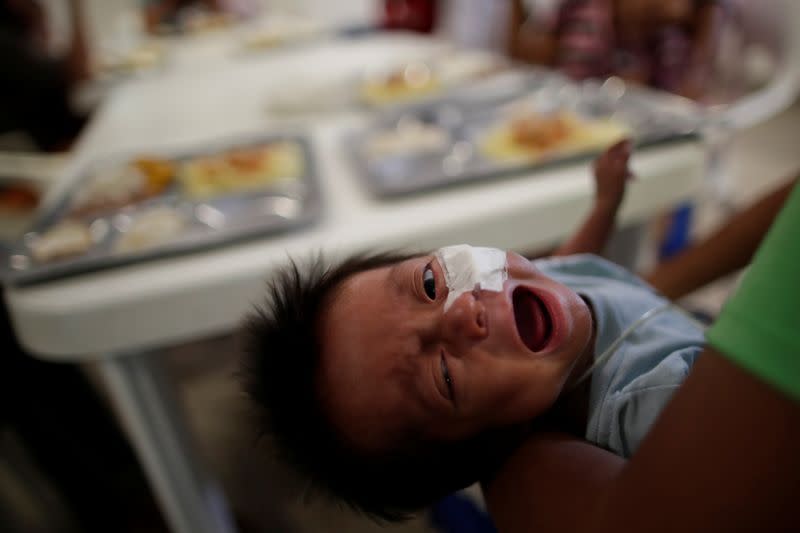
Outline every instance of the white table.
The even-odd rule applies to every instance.
[[[318,118],[310,128],[327,205],[321,222],[313,228],[275,238],[257,240],[213,251],[112,270],[25,288],[8,288],[6,295],[17,336],[30,351],[45,359],[75,362],[98,360],[129,429],[136,449],[173,530],[188,533],[232,530],[224,499],[197,466],[180,416],[159,371],[154,349],[233,329],[252,303],[262,299],[264,281],[269,269],[290,255],[301,256],[321,248],[336,256],[364,249],[406,247],[419,250],[460,242],[529,250],[553,243],[571,233],[592,199],[592,185],[587,164],[578,164],[516,178],[442,191],[423,196],[385,202],[374,199],[363,190],[352,171],[341,145],[341,134],[363,122],[365,117],[352,113]],[[332,43],[230,65],[223,70],[128,84],[112,94],[82,140],[53,197],[70,185],[83,163],[116,152],[186,144],[236,133],[264,131],[278,124],[266,115],[265,104],[270,88],[286,78],[314,68],[315,74],[353,71],[405,57],[432,53],[441,44],[410,37],[373,37],[363,40]],[[701,179],[704,157],[700,144],[687,142],[635,153],[632,164],[639,178],[631,187],[620,215],[622,225],[640,222],[694,194]]]

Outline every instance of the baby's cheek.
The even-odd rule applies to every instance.
[[[534,419],[552,407],[559,395],[564,382],[563,372],[555,365],[545,365],[532,362],[519,362],[515,364],[510,364],[502,370],[502,374],[497,376],[498,409],[508,410],[509,419],[507,423],[517,423]]]

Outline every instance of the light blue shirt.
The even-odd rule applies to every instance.
[[[604,363],[594,370],[591,380],[588,420],[585,436],[587,440],[627,458],[634,453],[672,395],[685,379],[704,345],[703,331],[694,323],[677,311],[667,310],[637,327]],[[664,305],[667,301],[641,280],[623,268],[594,255],[576,255],[538,260],[533,263],[545,274],[571,288],[591,303],[596,325],[595,356],[599,356],[632,324],[648,311]]]

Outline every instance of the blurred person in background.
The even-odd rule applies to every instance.
[[[67,525],[60,523],[48,500],[38,493],[39,514],[47,523],[47,531],[62,531],[64,527],[83,532],[166,531],[165,527],[134,456],[111,414],[78,366],[39,361],[28,354],[15,338],[4,299],[0,293],[0,433],[12,435],[21,444],[29,461],[68,509]],[[71,109],[70,98],[73,89],[90,75],[81,0],[69,0],[72,37],[63,56],[55,57],[48,53],[49,35],[48,21],[41,5],[33,0],[0,0],[0,132],[21,131],[28,135],[38,149],[49,151],[67,149],[80,132],[87,118]],[[15,505],[4,506],[0,501],[0,521],[3,531],[29,531],[32,526],[21,517],[6,516],[7,510],[18,511]],[[33,482],[23,470],[20,487]],[[0,441],[0,457],[5,456],[5,441]],[[22,468],[12,457],[14,467]]]
[[[21,131],[27,134],[39,149],[47,151],[62,150],[68,147],[84,125],[86,117],[74,110],[70,103],[70,95],[77,85],[88,78],[90,73],[85,34],[82,18],[81,3],[77,0],[70,0],[69,7],[72,30],[72,36],[65,55],[54,57],[48,53],[48,23],[41,5],[33,0],[0,0],[0,132]]]
[[[166,28],[176,28],[180,25],[181,12],[185,9],[203,9],[213,13],[219,10],[219,0],[143,0],[145,24],[149,33],[157,33]]]
[[[66,521],[72,530],[86,533],[131,532],[164,532],[166,528],[134,455],[102,399],[78,366],[41,361],[28,354],[15,338],[3,295],[0,293],[0,434],[10,432],[23,447],[36,472],[40,473],[55,493],[56,499],[68,509]],[[47,531],[63,531],[63,526],[51,512],[49,501],[39,492],[37,501],[32,502],[47,525]],[[0,524],[12,524],[0,528],[5,531],[29,531],[21,517],[5,516],[0,512]],[[17,481],[23,487],[34,483],[29,473]],[[0,439],[0,458],[7,453]],[[0,511],[5,507],[0,501]]]
[[[615,75],[629,81],[647,85],[697,99],[702,98],[714,58],[724,10],[722,0],[513,0],[508,50],[514,58],[559,69],[573,79],[604,78]]]
[[[258,13],[261,4],[256,0],[143,0],[145,27],[150,34],[168,33],[199,32],[227,26],[234,19],[252,17]]]
[[[706,100],[710,95],[723,21],[731,10],[729,0],[513,0],[508,48],[511,55],[517,59],[556,68],[574,80],[617,76],[629,82],[667,91],[696,100]],[[659,254],[660,258],[669,258],[682,250],[687,244],[693,211],[691,204],[683,204],[672,215],[661,220]]]
[[[436,25],[437,21],[437,0],[384,0],[384,17],[383,24],[384,28],[395,30],[399,29],[410,30],[422,33],[430,33]]]

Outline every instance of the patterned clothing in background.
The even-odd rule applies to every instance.
[[[562,3],[558,14],[557,31],[558,41],[556,62],[560,69],[572,79],[603,78],[613,73],[614,33],[612,12],[610,0],[567,0]]]
[[[636,72],[643,81],[653,87],[670,91],[678,91],[684,76],[690,67],[692,46],[692,27],[675,24],[663,26],[639,42],[626,42],[615,34],[614,0],[525,0],[523,3],[529,18],[536,20],[536,26],[543,31],[553,32],[557,39],[556,67],[573,79],[602,78],[621,72]],[[696,0],[697,6],[709,0]]]

